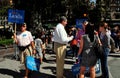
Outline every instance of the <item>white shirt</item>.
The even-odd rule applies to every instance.
[[[42,47],[41,46],[43,43],[41,39],[40,38],[36,38],[38,39],[35,39],[35,46],[38,51],[38,48],[41,52],[42,51]]]
[[[56,27],[55,31],[54,32],[54,37],[53,38],[54,42],[57,42],[61,44],[66,44],[73,39],[73,36],[69,37],[68,37],[64,27],[60,22]]]
[[[111,31],[107,29],[106,30],[107,32],[106,33],[109,37],[111,35]]]
[[[18,45],[21,46],[26,46],[30,44],[33,40],[33,38],[31,34],[31,32],[27,31],[23,32],[21,32],[17,34]]]

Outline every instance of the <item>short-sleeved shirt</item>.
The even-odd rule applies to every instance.
[[[31,32],[27,31],[23,32],[20,32],[17,34],[18,46],[26,46],[30,44],[33,40],[33,38]]]
[[[42,40],[40,38],[36,38],[38,39],[35,39],[35,46],[37,50],[38,48],[41,52],[42,48],[41,45],[43,44]]]

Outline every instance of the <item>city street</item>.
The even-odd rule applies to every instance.
[[[13,57],[14,56],[14,52],[8,52],[10,51],[6,52],[6,55],[4,52],[3,57],[1,53],[0,60],[0,78],[22,78],[24,75],[24,65],[20,64],[20,62],[15,60]],[[55,78],[55,73],[56,73],[55,69],[56,67],[55,59],[56,61],[55,55],[52,51],[48,51],[46,55],[47,61],[43,62],[43,63],[40,67],[40,72],[30,72],[32,73],[28,76],[31,78]],[[109,68],[110,78],[119,78],[120,76],[119,71],[120,73],[120,53],[110,53],[110,57],[109,55],[108,60]],[[67,78],[74,78],[73,74],[72,76],[71,68],[75,60],[73,60],[69,55],[65,60],[64,76]],[[2,51],[1,49],[0,51]]]
[[[63,69],[63,61],[60,60],[63,58],[64,54],[65,50],[66,52],[65,62],[64,67],[63,78],[79,78],[79,72],[81,77],[82,69],[82,65],[86,66],[84,69],[86,70],[82,73],[86,76],[83,78],[91,78],[88,76],[94,76],[94,75],[98,78],[108,77],[108,70],[109,72],[109,78],[120,78],[120,0],[0,0],[0,78],[25,78],[28,74],[28,78],[56,78],[56,68],[58,66],[57,73],[62,73],[59,69]],[[43,57],[45,53],[45,58],[43,62],[42,64],[41,62],[39,71],[31,71],[25,76],[25,65],[20,63],[20,54],[24,55],[22,56],[28,55],[35,56],[30,53],[35,54],[35,50],[38,54],[36,57],[42,57],[42,53],[39,51],[43,51]],[[55,46],[55,50],[58,54],[57,58],[58,62],[56,67],[56,54],[53,51],[53,46]],[[95,73],[91,67],[95,64]],[[33,67],[37,66],[38,69],[39,64],[38,66],[35,62]],[[19,50],[24,51],[24,54],[19,52]],[[30,59],[29,63],[30,65],[33,64]],[[65,49],[67,43],[67,51]],[[108,69],[106,67],[108,62]],[[109,48],[111,50],[109,54]],[[102,65],[100,64],[102,59]],[[107,55],[109,55],[108,58],[107,60]],[[21,61],[25,60],[26,62],[26,58]],[[25,64],[27,67],[27,62]],[[103,69],[103,74],[101,73]],[[96,55],[98,59],[96,59]],[[32,59],[36,62],[36,60]],[[78,50],[79,47],[79,52]],[[46,50],[46,55],[45,52]],[[82,64],[81,62],[82,59]]]

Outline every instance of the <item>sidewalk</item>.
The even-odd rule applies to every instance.
[[[25,72],[24,69],[24,65],[20,64],[20,62],[15,60],[14,58],[13,60],[14,53],[14,49],[12,48],[8,48],[10,49],[5,52],[1,52],[6,50],[4,49],[0,50],[0,53],[3,55],[0,55],[1,56],[0,59],[0,78],[23,78]],[[50,51],[51,52],[47,52],[46,56],[47,60],[45,63],[44,61],[40,68],[40,72],[32,72],[30,76],[28,77],[31,78],[55,78],[56,76],[56,65],[55,61],[56,61],[55,55],[54,53]],[[69,57],[65,59],[64,74],[65,72],[64,76],[67,78],[74,78],[71,71],[71,68],[75,60],[74,60],[70,57]],[[110,56],[117,57],[120,57],[120,52],[115,52],[117,53],[110,53],[109,57]],[[109,58],[108,62],[112,59],[110,58]]]
[[[3,57],[5,58],[1,57],[0,58],[1,59],[3,60],[0,60],[0,78],[23,78],[24,76],[25,71],[24,70],[24,65],[20,64],[20,62],[15,60],[16,59],[11,58],[14,56],[14,52],[7,54]],[[28,77],[31,78],[56,78],[56,65],[55,60],[56,62],[55,54],[51,52],[48,52],[46,55],[47,60],[45,63],[44,61],[40,68],[40,72],[32,72],[30,76]],[[71,72],[71,66],[72,66],[74,62],[75,61],[70,59],[72,58],[69,58],[65,59],[64,73],[66,74],[64,74],[66,78],[74,78]]]

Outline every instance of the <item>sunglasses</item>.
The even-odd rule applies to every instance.
[[[20,27],[27,27],[24,25],[22,26]]]

